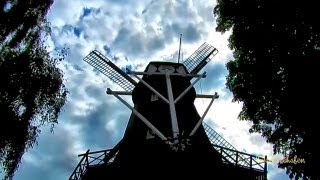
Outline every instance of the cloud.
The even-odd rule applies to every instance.
[[[72,1],[74,2],[69,1],[58,0],[54,1],[53,5],[49,14],[49,18],[50,22],[56,26],[62,27],[63,26],[67,24],[73,25],[76,24],[80,17],[82,13],[82,11],[83,3],[80,1]]]
[[[51,13],[49,17],[52,21],[53,26],[59,29],[62,27],[68,27],[72,30],[68,32],[55,31],[59,45],[70,44],[70,38],[61,38],[61,36],[73,34],[86,43],[87,47],[99,49],[103,49],[103,46],[108,46],[111,51],[114,51],[114,54],[124,54],[131,59],[143,58],[147,54],[154,54],[163,51],[166,47],[176,41],[181,33],[184,35],[186,43],[194,43],[199,41],[208,34],[209,24],[205,22],[210,16],[213,21],[211,14],[204,14],[203,11],[213,7],[206,2],[201,5],[197,4],[198,8],[193,7],[194,3],[191,1],[152,1],[146,5],[145,2],[137,3],[132,3],[124,1],[116,3],[112,1],[107,1],[103,3],[100,1],[92,1],[98,4],[76,1],[76,6],[69,9],[75,9],[73,13],[69,12],[66,15],[73,18],[68,19],[61,15],[62,11],[71,5],[61,0],[54,4],[54,9],[60,9]],[[137,13],[141,8],[144,13]],[[120,10],[118,3],[122,4]]]
[[[224,87],[226,79],[225,78],[227,74],[227,70],[224,64],[220,63],[213,63],[213,65],[211,66],[205,67],[204,70],[206,72],[207,76],[203,81],[203,90],[206,91],[210,89],[214,89],[222,87]]]
[[[123,109],[118,102],[117,105],[109,103],[105,103],[100,105],[87,114],[89,115],[82,117],[86,120],[82,122],[83,139],[83,143],[87,145],[88,147],[92,146],[97,149],[104,148],[107,146],[111,147],[116,144],[116,142],[120,140],[123,134],[118,132],[124,132],[120,130],[123,129],[127,123],[130,115],[129,111],[123,110],[123,113],[117,109]]]
[[[282,169],[278,168],[276,164],[274,163],[268,165],[268,179],[271,180],[290,180],[289,176],[286,174],[284,169]]]
[[[21,166],[15,176],[15,179],[46,179],[50,180],[59,179],[65,179],[74,168],[77,163],[77,160],[74,155],[75,152],[79,153],[83,150],[79,141],[77,141],[77,128],[73,126],[65,125],[56,129],[54,134],[50,133],[48,128],[44,128],[39,140],[37,147],[28,151],[23,157]]]

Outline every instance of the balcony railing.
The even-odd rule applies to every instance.
[[[241,152],[236,149],[228,142],[221,136],[208,125],[205,123],[203,123],[204,128],[212,145],[222,156],[225,163],[234,164],[232,165],[240,166],[245,168],[258,170],[262,172],[267,172],[267,156],[263,157],[261,157]]]
[[[229,143],[217,133],[207,124],[203,123],[203,125],[211,143],[213,145],[214,149],[222,155],[222,159],[224,163],[238,167],[249,169],[260,172],[264,176],[258,178],[262,179],[266,179],[267,171],[267,156],[261,157],[242,152],[238,151]],[[121,141],[112,149],[90,152],[90,150],[83,154],[78,155],[81,159],[77,166],[69,178],[69,180],[80,180],[87,170],[89,166],[93,166],[103,164],[107,165],[112,163],[118,151],[119,146]]]
[[[104,150],[91,152],[88,149],[87,152],[83,154],[78,155],[78,157],[82,157],[80,161],[73,172],[69,178],[69,180],[78,180],[82,178],[82,177],[86,172],[89,166],[99,165],[101,164],[105,164],[107,165],[113,162],[114,158],[115,157],[117,153],[117,149],[112,149]]]

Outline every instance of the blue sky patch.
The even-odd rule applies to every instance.
[[[75,27],[74,30],[74,34],[78,37],[80,37],[80,35],[82,31],[80,28]]]

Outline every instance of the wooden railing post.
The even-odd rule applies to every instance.
[[[87,167],[88,169],[89,163],[88,155],[90,150],[88,150],[85,155],[85,159],[86,163],[85,161],[86,165],[86,169]]]
[[[238,156],[239,156],[238,152],[236,152],[236,165],[238,165]]]
[[[264,163],[264,174],[265,178],[264,176],[265,180],[267,180],[267,159],[268,161],[267,156],[265,156]]]

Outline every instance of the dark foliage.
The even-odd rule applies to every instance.
[[[26,150],[34,145],[40,132],[40,127],[44,125],[51,125],[51,127],[58,123],[57,119],[62,107],[66,100],[67,91],[63,83],[63,74],[57,66],[57,63],[65,57],[65,53],[60,53],[53,58],[48,51],[45,40],[50,34],[50,28],[45,17],[53,1],[49,0],[36,1],[34,0],[24,0],[20,1],[14,0],[0,0],[0,84],[0,112],[1,116],[0,135],[0,161],[5,171],[6,178],[11,179],[18,167],[22,157]]]
[[[243,102],[243,108],[239,115],[240,119],[253,122],[249,132],[258,132],[274,145],[274,153],[280,153],[291,159],[297,158],[304,159],[306,163],[291,163],[279,164],[279,167],[286,168],[289,176],[297,179],[301,177],[308,178],[312,177],[319,178],[319,173],[312,172],[311,165],[317,156],[311,157],[312,135],[311,128],[315,123],[312,117],[312,111],[310,91],[316,79],[315,74],[316,69],[314,65],[320,60],[320,31],[316,14],[318,10],[315,2],[300,2],[285,0],[281,1],[271,0],[219,0],[213,12],[217,18],[217,31],[223,32],[233,30],[229,40],[229,45],[232,50],[235,59],[227,63],[229,73],[226,84],[233,94],[233,100]],[[298,86],[302,86],[305,94],[294,94],[297,80],[302,83]],[[303,104],[298,102],[301,98],[308,98]],[[301,106],[309,107],[309,111],[305,111]],[[292,111],[291,106],[300,106]],[[306,79],[313,84],[303,83]],[[298,69],[293,67],[299,65]]]

